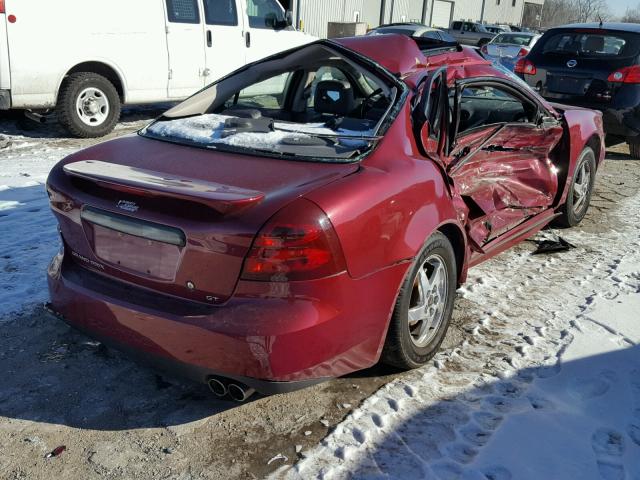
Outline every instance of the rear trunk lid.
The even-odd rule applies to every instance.
[[[528,57],[536,67],[537,74],[526,79],[535,82],[543,96],[550,99],[571,103],[598,104],[606,104],[611,101],[619,85],[609,81],[609,76],[614,72],[635,63],[640,53],[640,35],[630,32],[584,28],[557,29],[544,36],[536,45]]]
[[[494,57],[512,59],[516,58],[524,47],[519,45],[508,44],[492,43],[488,43],[487,48],[488,54]]]
[[[358,163],[341,164],[286,160],[212,151],[132,136],[104,143],[72,155],[56,166],[49,177],[48,188],[53,210],[58,217],[62,236],[74,262],[109,277],[174,296],[211,304],[222,303],[232,294],[241,272],[243,261],[257,232],[266,221],[286,204],[312,190],[358,170]]]

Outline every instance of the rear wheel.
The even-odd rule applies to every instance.
[[[640,139],[635,138],[627,140],[629,141],[628,142],[631,158],[632,157],[637,160],[640,159]]]
[[[383,351],[383,362],[404,369],[410,369],[422,366],[432,358],[442,343],[451,319],[457,282],[457,272],[454,252],[450,242],[442,233],[436,232],[429,239],[416,259],[400,290],[389,327]]]
[[[595,155],[593,150],[589,147],[585,147],[578,160],[569,188],[566,201],[561,210],[561,215],[556,221],[560,226],[571,227],[578,225],[585,216],[589,206],[595,180],[596,168]]]
[[[112,131],[119,119],[121,106],[119,96],[113,84],[103,76],[94,73],[84,72],[72,74],[63,82],[58,99],[57,112],[59,122],[74,136],[84,138],[101,137]]]

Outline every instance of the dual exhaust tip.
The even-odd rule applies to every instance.
[[[228,395],[233,400],[240,403],[244,402],[248,399],[255,393],[255,389],[249,387],[241,383],[218,377],[211,377],[208,381],[208,385],[210,389],[217,397],[222,398]]]

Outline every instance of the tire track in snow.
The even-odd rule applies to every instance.
[[[561,372],[563,353],[584,321],[592,321],[587,314],[603,299],[636,288],[637,272],[623,274],[618,270],[623,260],[638,259],[638,227],[631,221],[640,204],[640,197],[635,196],[621,211],[619,217],[625,227],[624,231],[595,234],[573,230],[562,231],[562,235],[580,248],[555,256],[531,256],[524,246],[473,269],[466,286],[460,290],[461,296],[474,303],[479,322],[469,328],[469,336],[460,348],[437,354],[432,364],[406,374],[387,385],[367,400],[292,469],[280,469],[274,476],[288,478],[462,478],[480,478],[509,479],[513,476],[504,466],[496,465],[481,471],[468,468],[507,416],[530,409],[540,410],[556,408],[549,400],[539,396],[529,386],[539,378],[549,378]],[[613,478],[617,463],[603,456],[610,437],[615,444],[618,433],[594,433],[593,444],[603,478]],[[598,395],[607,384],[606,377],[578,381],[573,387],[576,395],[588,398]],[[629,431],[640,433],[640,425],[629,425]],[[612,336],[625,337],[613,331]],[[640,400],[640,378],[637,389]],[[527,319],[516,324],[515,319]]]

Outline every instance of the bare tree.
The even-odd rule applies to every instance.
[[[609,10],[606,4],[605,0],[573,0],[573,6],[575,9],[575,21],[581,23],[600,20],[604,21],[610,18]]]
[[[542,10],[540,25],[543,27],[547,28],[567,23],[573,22],[573,9],[572,0],[546,0]]]
[[[627,8],[625,14],[621,17],[620,21],[627,23],[640,23],[640,4],[634,8]]]
[[[541,26],[546,28],[568,23],[581,23],[597,21],[606,21],[610,19],[611,15],[609,9],[605,0],[546,0],[542,11]]]

